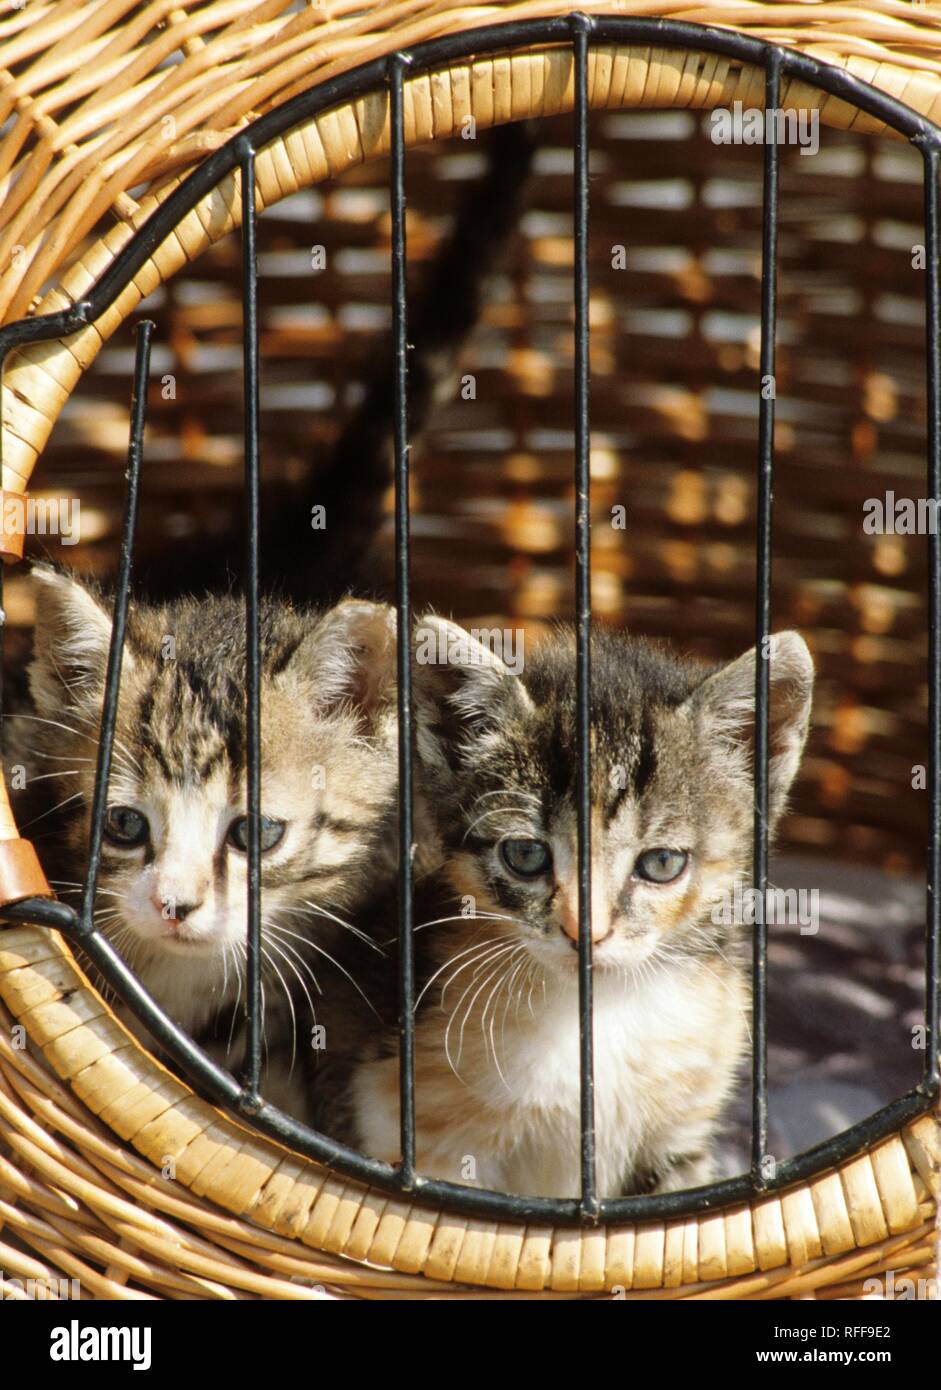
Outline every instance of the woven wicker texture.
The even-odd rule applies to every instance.
[[[177,1296],[230,1296],[227,1291],[286,1296],[275,1274],[303,1276],[328,1286],[383,1297],[407,1286],[375,1269],[362,1269],[351,1260],[423,1274],[424,1279],[534,1293],[656,1292],[665,1297],[790,1297],[844,1285],[887,1269],[931,1267],[939,1159],[937,1124],[927,1116],[850,1163],[786,1194],[704,1217],[586,1233],[471,1220],[384,1198],[290,1155],[223,1118],[145,1056],[87,987],[70,956],[55,938],[16,928],[0,936],[0,992],[56,1074],[67,1079],[85,1109],[24,1051],[10,1047],[11,1028],[0,1029],[0,1126],[14,1163],[0,1162],[0,1187],[25,1200],[36,1217],[16,1216],[9,1203],[0,1209],[15,1232],[52,1268],[81,1279],[92,1296],[113,1295],[114,1270],[122,1270],[138,1284]],[[4,1269],[18,1273],[31,1267],[3,1250]],[[152,1161],[147,1165],[120,1147],[115,1133]],[[253,1219],[280,1237],[274,1242],[248,1224]],[[123,1247],[112,1252],[102,1228]],[[99,1269],[103,1246],[110,1268]]]
[[[927,1117],[855,1161],[788,1194],[698,1219],[588,1233],[473,1222],[387,1199],[290,1156],[217,1114],[159,1067],[118,1025],[57,938],[20,927],[0,933],[0,996],[39,1052],[0,1045],[1,1267],[15,1277],[68,1274],[94,1297],[319,1297],[317,1286],[347,1295],[470,1297],[480,1288],[567,1296],[623,1289],[629,1297],[853,1297],[881,1269],[930,1271],[937,1196],[937,1125]],[[918,159],[856,111],[817,92],[785,88],[784,99],[821,110],[821,154],[811,161],[784,150],[779,396],[777,513],[775,619],[806,630],[822,676],[817,728],[788,834],[803,848],[919,867],[925,795],[910,791],[910,767],[924,760],[925,556],[896,538],[860,536],[861,502],[888,489],[918,497],[924,470],[922,277],[911,270],[921,211]],[[602,50],[591,55],[594,498],[599,517],[625,501],[633,519],[629,547],[596,531],[594,599],[598,613],[718,656],[743,647],[752,619],[754,404],[760,180],[759,151],[713,145],[692,109],[762,101],[762,76],[723,60],[656,49]],[[406,44],[506,18],[568,13],[570,5],[339,4],[80,4],[31,5],[0,23],[0,307],[4,320],[73,303],[187,170],[252,118],[316,82]],[[469,62],[406,86],[408,143],[436,145],[409,157],[409,255],[414,276],[433,252],[457,184],[475,170],[459,129],[468,113],[482,126],[528,114],[548,118],[532,208],[467,364],[479,383],[472,422],[455,402],[444,411],[416,469],[416,595],[464,615],[502,613],[531,624],[570,610],[570,144],[571,58],[553,51]],[[126,433],[128,334],[100,350],[148,294],[175,396],[152,395],[154,477],[140,537],[145,563],[183,526],[225,527],[238,500],[238,265],[239,188],[230,180],[187,218],[98,326],[11,359],[4,396],[4,489],[22,490],[45,449],[33,486],[83,497],[86,543],[66,559],[107,571],[113,555]],[[381,95],[312,121],[259,155],[265,372],[275,403],[264,422],[269,483],[298,472],[312,447],[328,444],[384,317],[389,233],[384,187],[387,115]],[[587,12],[665,16],[734,27],[843,66],[929,115],[941,115],[941,27],[925,6],[885,4],[585,5]],[[298,313],[297,256],[308,258],[312,221],[336,273],[320,277],[308,311]],[[456,577],[452,550],[472,511],[478,520],[474,555]],[[14,581],[7,586],[11,622],[29,625],[28,599]],[[291,405],[291,383],[314,380],[321,404]],[[617,244],[629,247],[626,271],[611,266]]]

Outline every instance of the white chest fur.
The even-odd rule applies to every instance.
[[[507,1191],[571,1197],[580,1191],[580,1109],[578,995],[574,980],[535,995],[532,1013],[526,1008],[491,1030],[469,1019],[459,1057],[452,1027],[449,1051],[458,1075],[449,1068],[429,1068],[432,1094],[423,1093],[421,1066],[417,1077],[419,1170],[431,1175]],[[635,1156],[684,1143],[685,1108],[673,1098],[689,1090],[690,1077],[708,1074],[719,1098],[728,1076],[705,1061],[716,1018],[715,990],[703,989],[691,963],[640,979],[596,974],[593,1022],[597,1180],[603,1195],[617,1195]],[[379,1063],[357,1078],[355,1088],[360,1126],[367,1150],[383,1158],[397,1153],[398,1108],[389,1098],[390,1075],[381,1076],[381,1067],[395,1069],[395,1061]],[[444,1049],[444,1025],[430,1020],[419,1036],[419,1047]]]
[[[674,1071],[670,1058],[680,1037],[697,1028],[675,976],[664,974],[657,979],[640,983],[596,976],[593,1024],[597,1179],[603,1193],[619,1192],[629,1157],[642,1147],[662,1116],[664,1072]],[[580,1187],[580,1082],[577,989],[567,989],[548,996],[545,1009],[513,1035],[512,1054],[500,1062],[506,1084],[494,1087],[492,1093],[506,1120],[499,1164],[510,1190],[521,1190],[521,1182],[538,1178],[539,1191],[552,1196],[575,1195]]]

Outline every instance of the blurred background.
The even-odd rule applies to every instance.
[[[902,142],[821,129],[817,155],[782,147],[774,549],[773,626],[798,626],[813,648],[820,676],[814,733],[784,837],[792,846],[902,869],[921,865],[928,797],[912,787],[912,767],[926,762],[926,540],[863,534],[863,503],[873,496],[925,497],[924,270],[912,268],[912,248],[921,242],[921,157]],[[707,659],[733,656],[751,644],[753,627],[762,147],[712,144],[709,117],[678,111],[592,113],[591,290],[593,601],[597,619],[670,640]],[[539,122],[539,147],[518,234],[504,256],[481,322],[462,355],[460,371],[474,376],[474,400],[454,391],[437,409],[413,457],[413,578],[416,600],[463,617],[537,624],[571,616],[573,606],[571,118]],[[390,320],[387,168],[379,162],[279,203],[259,223],[264,478],[267,497],[321,465],[378,357]],[[157,320],[137,568],[141,584],[173,585],[173,549],[230,533],[242,500],[240,250],[229,236],[141,306]],[[133,343],[130,324],[107,344],[63,411],[34,480],[36,492],[80,497],[83,543],[71,548],[35,537],[30,548],[105,575],[113,572],[122,502]],[[410,284],[417,291],[467,181],[480,176],[484,158],[469,139],[408,153]],[[375,547],[375,586],[391,585],[391,520]],[[18,572],[9,587],[9,621],[28,625],[29,606]],[[325,269],[311,269],[313,247],[323,247]]]

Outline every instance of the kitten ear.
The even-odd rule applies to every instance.
[[[453,621],[429,614],[417,621],[414,633],[414,672],[421,694],[437,708],[439,731],[446,735],[466,733],[467,725],[497,724],[513,714],[531,711],[532,703],[521,681],[496,652]]]
[[[799,764],[809,726],[814,678],[813,662],[807,645],[797,632],[787,631],[770,636],[768,646],[769,680],[769,813],[772,823],[780,815]],[[733,744],[751,749],[754,735],[755,687],[757,649],[753,649],[708,677],[687,700],[686,705],[700,717],[708,719],[713,733]]]
[[[307,663],[316,683],[319,704],[325,709],[343,704],[353,705],[370,724],[394,702],[396,687],[395,646],[396,612],[389,604],[346,598],[324,615],[294,657]]]
[[[90,701],[100,694],[104,682],[112,630],[112,620],[97,592],[76,576],[44,564],[35,564],[30,571],[34,581],[36,609],[33,658],[29,672],[30,690],[37,709],[48,716],[82,700]],[[132,661],[130,653],[125,652],[125,664]]]

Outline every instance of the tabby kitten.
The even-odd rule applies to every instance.
[[[416,668],[419,755],[425,799],[436,818],[445,867],[417,892],[415,943],[418,981],[416,1023],[417,1164],[421,1173],[510,1192],[570,1197],[580,1190],[577,944],[578,928],[574,640],[558,634],[530,654],[520,677],[453,623],[430,617],[420,626],[436,630],[448,664]],[[713,1171],[709,1147],[734,1080],[748,1026],[747,930],[721,925],[714,909],[749,872],[752,830],[751,750],[756,652],[716,669],[702,668],[620,634],[598,632],[592,647],[592,902],[597,1178],[603,1196],[684,1188],[708,1181]],[[347,1094],[335,1093],[333,1113],[322,1118],[369,1153],[392,1163],[398,1156],[398,1062],[392,1029],[364,1041]],[[795,632],[783,632],[770,641],[770,826],[781,816],[807,733],[814,675],[808,648]]]
[[[337,963],[337,944],[358,901],[386,887],[395,854],[394,616],[388,607],[345,600],[327,612],[294,611],[283,597],[302,603],[347,592],[378,530],[391,477],[394,400],[386,347],[369,370],[362,401],[347,420],[332,452],[264,516],[263,577],[282,597],[262,605],[262,878],[268,1051],[307,1056],[321,973],[336,1006],[351,1023],[367,1005],[362,992]],[[231,597],[207,596],[133,608],[128,632],[99,893],[98,922],[164,1009],[211,1050],[237,1056],[246,918],[244,694],[244,621],[242,605]],[[64,897],[81,892],[110,622],[97,591],[77,579],[39,565],[35,657],[29,674],[34,711],[15,717],[5,732],[7,763],[29,768],[28,803],[46,792],[34,835]],[[409,423],[413,443],[420,435],[479,316],[485,286],[513,229],[533,150],[531,132],[516,124],[488,136],[484,176],[470,185],[411,309]],[[244,548],[228,533],[162,549],[142,564],[150,594],[177,595],[182,585],[236,570]],[[311,545],[311,506],[325,507],[330,523]],[[268,1069],[265,1097],[278,1103],[277,1082]],[[295,1110],[296,1079],[282,1089]],[[33,808],[18,811],[22,826]]]
[[[231,596],[185,599],[159,607],[131,604],[123,663],[98,892],[96,921],[168,1015],[224,1056],[243,989],[247,900],[244,602]],[[305,612],[268,600],[261,605],[261,859],[266,1038],[291,1060],[296,1042],[309,1046],[310,1023],[300,1012],[313,1014],[321,975],[336,974],[332,950],[356,901],[392,872],[395,812],[394,614],[385,605],[349,600],[324,613]],[[34,656],[29,674],[34,714],[13,716],[6,763],[23,762],[34,792],[43,787],[53,798],[35,829],[54,828],[41,847],[60,895],[75,902],[84,878],[100,714],[112,620],[95,588],[74,576],[37,565],[33,570],[37,596]],[[285,1102],[290,1067],[282,1056],[266,1078],[265,1098]]]

